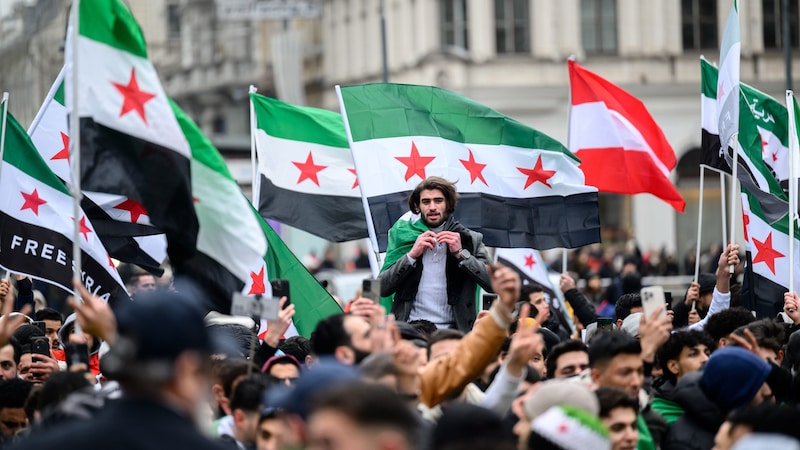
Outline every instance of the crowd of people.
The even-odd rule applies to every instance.
[[[252,318],[227,316],[200,310],[190,289],[155,289],[154,278],[140,273],[129,281],[134,300],[112,308],[79,286],[83,303],[69,303],[75,312],[65,319],[54,309],[30,307],[25,277],[0,283],[4,311],[0,321],[0,437],[4,447],[16,449],[79,448],[149,449],[160,448],[289,450],[518,449],[800,449],[800,374],[800,297],[787,292],[781,317],[759,320],[736,303],[737,284],[728,267],[739,264],[739,247],[733,243],[720,251],[712,273],[704,273],[687,288],[685,297],[644,312],[639,267],[622,267],[613,293],[587,282],[582,289],[570,273],[561,274],[560,287],[569,308],[557,308],[541,286],[523,285],[516,270],[489,262],[481,235],[464,227],[453,218],[459,195],[448,180],[432,177],[422,182],[409,198],[410,219],[399,221],[389,233],[389,247],[380,277],[380,296],[391,298],[390,310],[363,295],[348,301],[344,312],[320,320],[310,338],[288,335],[296,307],[283,299],[278,319],[268,321],[265,334],[257,335],[259,325]],[[497,298],[478,312],[474,294],[479,286]],[[570,314],[576,327],[556,316]]]

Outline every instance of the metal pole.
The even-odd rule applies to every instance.
[[[78,49],[80,4],[79,0],[74,0],[72,4],[71,27],[72,62],[71,87],[72,92],[71,105],[68,105],[70,121],[70,166],[72,173],[70,188],[73,199],[73,278],[83,283],[81,276],[82,272],[82,256],[80,227],[81,213],[80,201],[82,196],[81,187],[81,173],[80,156],[81,150],[80,139],[79,80],[79,66]],[[82,336],[82,331],[80,325],[76,320],[74,329],[75,335]],[[80,294],[77,289],[73,289],[73,294],[76,301],[82,301]]]
[[[786,90],[793,90],[792,83],[792,70],[791,49],[792,41],[791,39],[792,33],[790,21],[790,8],[789,4],[791,0],[782,0],[782,37],[784,53],[786,85]]]
[[[698,210],[697,236],[696,243],[696,258],[694,270],[694,281],[698,281],[701,252],[701,238],[703,209],[704,185],[704,166],[700,164],[700,186]]]
[[[380,5],[379,9],[380,19],[381,44],[382,60],[382,81],[386,84],[389,80],[388,60],[387,43],[386,23],[385,14],[385,0],[380,0]]]

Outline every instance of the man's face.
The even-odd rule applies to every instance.
[[[536,292],[529,295],[529,303],[537,308],[539,312],[540,321],[545,322],[550,316],[550,310],[545,298],[545,294],[542,292]]]
[[[263,419],[258,426],[258,432],[256,438],[256,450],[278,450],[283,448],[283,441],[282,437],[284,428],[284,425],[280,418],[275,418]]]
[[[36,380],[31,372],[30,373],[32,362],[32,357],[31,353],[23,353],[20,358],[20,361],[18,367],[18,376],[24,380],[36,383],[41,384],[41,381]]]
[[[140,293],[151,292],[156,290],[156,285],[154,276],[150,275],[141,275],[138,279],[136,284],[134,287],[134,293]]]
[[[26,427],[28,422],[23,408],[2,408],[0,411],[0,433],[5,440],[11,437],[18,431]]]
[[[543,378],[547,377],[547,373],[545,362],[545,358],[544,358],[541,350],[537,350],[529,361],[528,365],[536,370],[541,376]]]
[[[45,324],[45,328],[46,334],[50,341],[52,350],[56,350],[60,349],[60,345],[58,333],[62,325],[61,321],[57,320],[44,320]]]
[[[642,386],[644,378],[643,367],[643,363],[638,354],[619,354],[610,360],[604,368],[596,368],[592,369],[592,377],[598,386],[605,387],[614,387],[622,389],[629,393],[633,398],[638,398],[639,392]]]
[[[637,424],[637,416],[635,411],[631,408],[619,407],[611,410],[608,416],[601,419],[609,432],[610,438],[612,445],[612,450],[636,450],[639,436]]]
[[[350,338],[353,351],[356,352],[355,363],[358,363],[371,353],[372,349],[371,332],[371,325],[363,318],[359,316],[347,315],[345,317],[343,325]]]
[[[447,206],[444,194],[441,190],[437,189],[427,190],[421,190],[419,207],[422,220],[429,228],[434,228],[440,226],[447,217]]]
[[[683,347],[677,360],[671,360],[668,362],[668,366],[671,372],[675,375],[678,380],[685,374],[699,370],[708,359],[711,351],[703,344],[699,344],[692,347]]]
[[[237,419],[235,425],[237,429],[236,435],[236,439],[246,444],[250,444],[255,443],[259,432],[258,422],[260,418],[260,411],[254,411],[254,412],[238,409],[234,411],[234,413]]]
[[[0,348],[0,379],[12,379],[17,377],[17,365],[14,359],[14,353],[12,345],[8,344]]]
[[[581,351],[571,351],[563,354],[557,358],[555,368],[555,374],[549,374],[547,375],[553,378],[567,378],[576,375],[589,367],[589,358],[588,353]]]
[[[755,406],[765,402],[772,403],[773,401],[772,393],[771,389],[768,384],[764,382],[759,390],[750,402],[750,406]]]
[[[291,386],[294,381],[299,377],[299,371],[298,367],[290,363],[276,363],[270,367],[269,376],[275,379],[275,381]]]
[[[307,450],[369,450],[382,448],[376,433],[369,432],[345,415],[337,411],[329,409],[323,409],[312,414],[308,420],[307,429]],[[395,441],[397,449],[406,448]]]

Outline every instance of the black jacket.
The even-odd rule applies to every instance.
[[[465,333],[470,331],[476,318],[476,289],[479,284],[486,292],[491,292],[491,284],[487,266],[488,256],[481,234],[468,229],[457,222],[448,225],[448,230],[458,232],[461,236],[462,247],[468,250],[472,256],[461,262],[449,253],[446,260],[446,280],[448,304],[452,306],[457,328]],[[385,297],[394,294],[394,300],[391,311],[398,321],[408,321],[417,292],[423,269],[422,258],[420,258],[412,265],[405,254],[379,275],[381,282],[381,296]]]
[[[716,404],[711,401],[700,387],[700,381],[702,377],[702,371],[695,371],[682,377],[675,388],[673,400],[681,406],[685,412],[670,428],[663,442],[662,450],[710,450],[714,445],[714,438],[728,411],[720,409]]]

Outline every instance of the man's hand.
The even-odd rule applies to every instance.
[[[563,293],[565,293],[571,289],[575,289],[576,287],[575,280],[567,273],[562,273],[560,277],[560,288]]]
[[[796,292],[786,292],[784,295],[784,305],[783,310],[786,315],[791,318],[794,324],[800,324],[800,299]]]
[[[280,298],[278,320],[274,321],[267,321],[267,330],[264,338],[264,342],[273,348],[277,348],[281,337],[284,335],[291,325],[293,316],[295,315],[295,305],[291,304],[284,309],[284,306],[288,300],[286,296]]]
[[[374,316],[383,314],[379,309],[379,305],[372,300],[363,297],[359,297],[349,303],[349,314],[363,317],[370,322]]]
[[[68,300],[69,306],[75,311],[78,323],[83,330],[90,335],[97,336],[101,338],[112,345],[116,341],[117,333],[117,323],[114,315],[110,307],[98,297],[91,294],[77,279],[73,279],[73,286],[78,290],[83,302],[77,302],[73,297]]]
[[[688,325],[692,325],[701,321],[701,319],[696,309],[694,309],[689,312],[688,317]]]
[[[0,299],[5,299],[11,289],[10,281],[4,278],[0,280]]]
[[[692,281],[688,290],[687,291],[685,301],[686,306],[692,306],[692,304],[696,304],[700,297],[699,291],[700,287],[699,283],[696,281]]]
[[[738,244],[729,244],[720,256],[716,273],[716,289],[721,293],[728,293],[730,289],[730,277],[729,266],[734,265],[738,265],[739,261],[739,255],[738,257],[739,248]]]
[[[642,351],[641,356],[642,360],[653,363],[656,352],[669,338],[672,327],[671,319],[668,315],[662,318],[658,317],[666,306],[665,304],[657,308],[649,318],[645,319],[644,313],[641,317],[639,328],[640,342]]]
[[[536,353],[543,351],[544,343],[542,335],[536,332],[536,325],[527,320],[530,310],[530,305],[525,304],[521,308],[518,324],[517,332],[512,336],[506,368],[509,374],[514,377],[521,377],[524,369]]]
[[[35,384],[38,382],[43,383],[48,379],[50,375],[59,371],[59,369],[57,360],[49,356],[39,354],[35,353],[31,353],[31,359],[32,361],[29,373]]]
[[[521,285],[518,273],[510,268],[499,265],[494,270],[490,265],[490,274],[492,289],[493,292],[498,295],[498,299],[501,305],[505,307],[507,313],[512,314],[514,310],[516,303],[519,298]]]
[[[433,249],[437,244],[436,234],[432,231],[428,230],[418,236],[412,248],[408,253],[408,256],[415,259],[419,259],[423,254],[426,250]]]
[[[0,347],[5,346],[20,326],[27,321],[26,315],[30,314],[33,309],[30,304],[23,306],[20,314],[12,318],[10,313],[14,312],[14,294],[10,288],[3,299],[3,315],[0,319]]]
[[[447,244],[449,253],[454,253],[462,249],[461,237],[459,233],[451,231],[440,231],[436,236],[437,241],[443,243]]]

